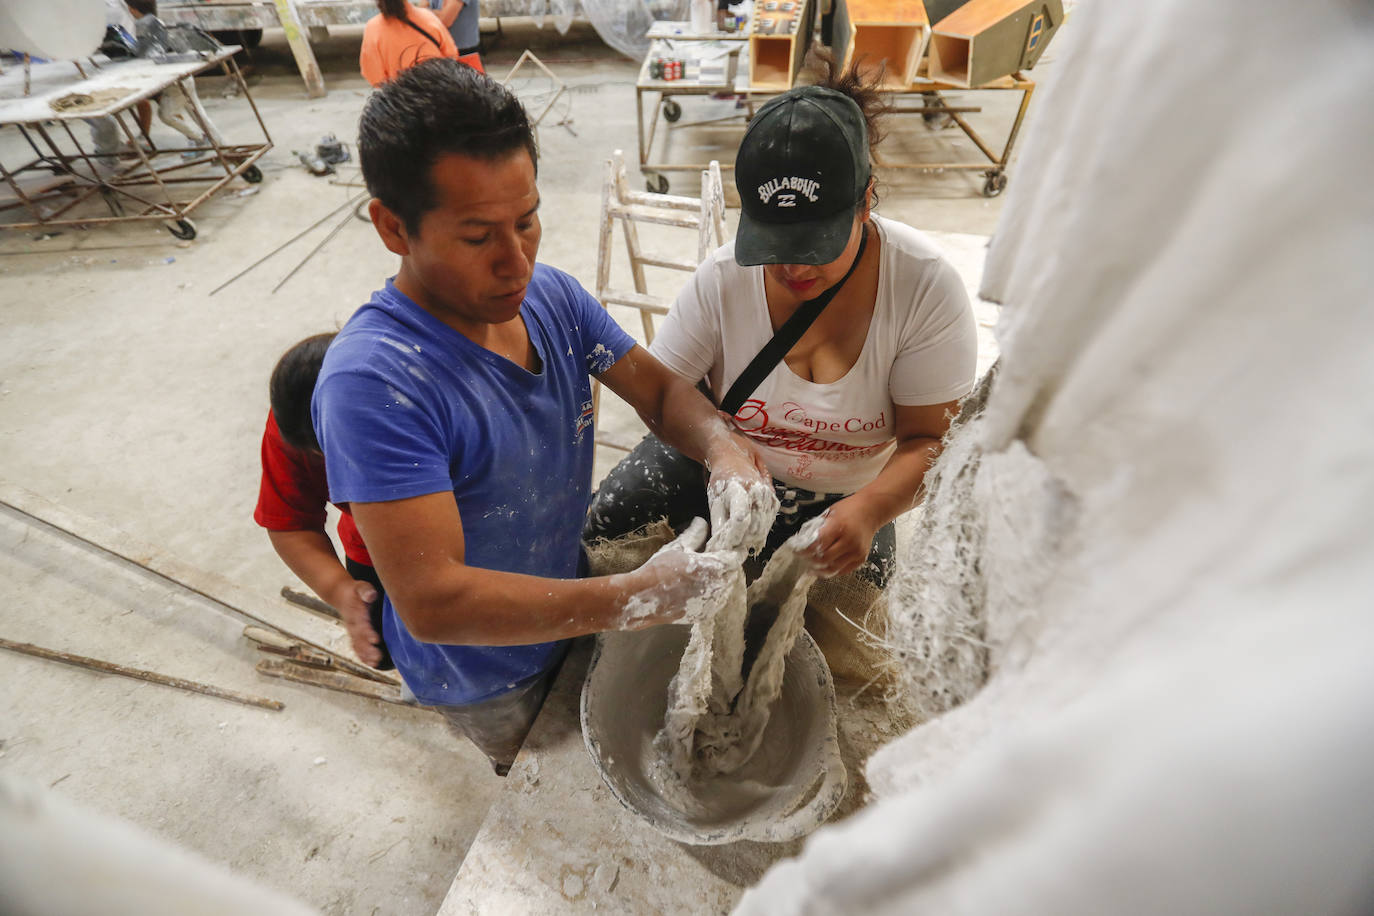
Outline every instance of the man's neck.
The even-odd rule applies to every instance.
[[[482,348],[508,359],[532,372],[539,372],[538,357],[531,345],[523,318],[519,313],[511,321],[498,324],[487,322],[465,320],[440,307],[436,307],[426,288],[408,271],[404,262],[393,283],[396,289],[438,320]]]
[[[467,321],[436,305],[427,288],[408,270],[404,260],[393,282],[394,288],[438,320],[479,345],[484,345],[483,340],[489,335],[491,326],[487,323]]]

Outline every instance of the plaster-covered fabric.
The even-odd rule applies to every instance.
[[[982,413],[957,431],[938,472],[966,483],[930,497],[924,513],[958,517],[970,551],[948,558],[936,577],[910,560],[939,555],[944,542],[915,538],[897,581],[919,579],[920,602],[891,607],[909,638],[939,639],[948,601],[970,610],[955,623],[984,653],[986,683],[960,705],[884,747],[867,767],[878,800],[858,816],[814,835],[800,859],[779,864],[741,902],[737,913],[1357,913],[1374,911],[1374,612],[1374,396],[1374,188],[1353,165],[1374,160],[1374,129],[1365,89],[1374,75],[1374,7],[1328,0],[1295,7],[1238,0],[1079,5],[1058,43],[1053,83],[1037,106],[984,274],[983,296],[1003,302],[1000,370]],[[928,683],[942,660],[924,656]]]

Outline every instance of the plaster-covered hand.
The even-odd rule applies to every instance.
[[[711,470],[707,490],[712,535],[710,546],[712,550],[757,551],[763,546],[778,511],[779,503],[769,474],[761,456],[750,441],[736,432],[732,432],[727,436],[721,437],[708,455],[706,465]]]
[[[848,497],[833,504],[819,517],[823,520],[815,542],[805,553],[815,562],[817,574],[827,578],[850,573],[857,569],[866,561],[881,523],[874,520],[858,500]]]
[[[355,653],[362,662],[372,667],[381,662],[380,639],[371,622],[370,607],[379,597],[374,586],[368,582],[349,578],[325,599],[338,611]]]
[[[618,628],[624,630],[636,630],[660,624],[695,619],[720,602],[728,589],[733,575],[739,573],[743,557],[740,552],[728,550],[700,552],[707,539],[708,527],[704,519],[696,518],[678,538],[661,548],[637,570],[628,574],[635,586],[628,598]]]

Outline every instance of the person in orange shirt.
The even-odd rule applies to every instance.
[[[380,14],[366,23],[360,56],[361,73],[374,88],[393,79],[404,70],[424,60],[435,58],[458,58],[458,50],[448,30],[431,10],[413,7],[408,0],[377,0]]]

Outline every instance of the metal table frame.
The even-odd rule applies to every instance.
[[[702,83],[697,81],[653,79],[650,75],[650,62],[659,54],[669,50],[662,42],[670,38],[675,41],[707,40],[737,42],[742,50],[747,48],[747,40],[742,34],[737,36],[723,33],[708,35],[693,35],[689,34],[655,37],[642,63],[636,82],[636,112],[639,164],[650,192],[663,194],[668,192],[669,184],[665,172],[700,172],[709,166],[708,162],[693,164],[676,164],[665,162],[651,162],[650,157],[660,117],[669,124],[675,123],[681,115],[681,107],[671,99],[675,96],[697,96],[739,91],[736,85],[738,79],[732,75],[739,62],[739,53],[730,53],[726,68],[726,80],[718,83]],[[646,93],[655,93],[657,97],[646,127],[644,97]],[[722,160],[720,169],[733,169],[733,155],[728,162]],[[740,116],[730,115],[717,121],[732,120]],[[712,122],[696,121],[693,126]]]
[[[948,162],[893,162],[875,154],[875,162],[881,168],[929,171],[956,170],[981,170],[985,177],[983,195],[996,198],[1007,184],[1006,170],[1036,84],[1023,73],[1018,72],[972,89],[931,81],[919,81],[904,89],[883,91],[892,103],[894,115],[947,114],[983,156],[985,160]],[[651,79],[648,74],[649,58],[654,52],[651,47],[636,82],[636,104],[639,162],[649,191],[666,194],[669,186],[666,172],[699,172],[708,166],[705,162],[679,163],[652,160],[653,146],[660,118],[671,125],[678,121],[682,110],[672,97],[734,92],[746,98],[746,112],[720,118],[694,122],[682,126],[696,126],[743,117],[746,123],[764,99],[779,94],[778,90],[756,90],[741,85],[692,83]],[[1000,153],[971,126],[963,115],[982,111],[978,106],[951,106],[942,93],[952,92],[1020,91],[1022,98]],[[723,149],[720,167],[725,170],[733,169],[733,155]],[[652,111],[646,116],[644,97],[652,92]],[[902,102],[914,98],[921,103],[913,107]]]
[[[149,61],[110,63],[100,67],[97,75],[86,79],[80,64],[55,62],[34,67],[72,67],[77,78],[44,96],[82,92],[94,83],[118,80],[121,67],[140,65],[140,74],[156,73],[156,81],[101,108],[76,111],[49,111],[49,117],[15,116],[12,109],[33,99],[0,99],[0,127],[16,127],[35,157],[12,170],[0,161],[0,176],[16,199],[0,204],[0,211],[24,206],[32,218],[27,221],[0,223],[0,228],[17,230],[149,220],[163,221],[177,238],[193,239],[196,230],[188,215],[237,176],[254,183],[263,177],[255,162],[272,147],[271,138],[233,56],[240,48],[230,45],[198,61],[173,64],[153,64]],[[185,106],[210,144],[161,150],[146,136],[146,150],[130,112],[137,104],[165,91],[185,91],[182,81],[219,64],[224,66],[253,111],[265,142],[248,144],[220,144],[194,104]],[[137,159],[131,163],[108,166],[109,159],[86,151],[71,122],[111,116]],[[112,214],[108,216],[77,216],[72,211],[99,194]],[[19,180],[32,173],[48,173],[53,180],[26,193]],[[189,199],[176,193],[181,185],[210,183]],[[216,167],[211,175],[187,174],[206,165]],[[63,148],[58,139],[64,134],[74,152]],[[181,154],[189,152],[200,154],[189,160]],[[156,186],[161,198],[147,192]],[[125,212],[129,203],[137,212]],[[148,70],[150,65],[166,73]]]
[[[879,168],[902,169],[916,169],[924,171],[949,170],[981,170],[985,177],[983,195],[995,198],[1004,190],[1007,182],[1006,170],[1036,84],[1020,71],[972,89],[939,82],[917,83],[905,90],[893,93],[893,114],[947,114],[984,156],[988,162],[905,163],[888,161],[875,150],[874,159]],[[964,92],[1019,91],[1023,95],[1000,154],[1000,156],[968,122],[962,115],[980,112],[980,107],[949,105],[942,94],[948,91]],[[919,94],[924,101],[917,107],[902,107],[900,100]],[[929,104],[927,96],[933,97],[938,104]]]

